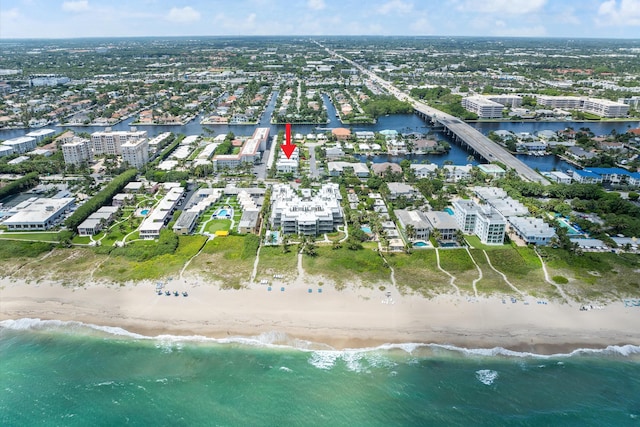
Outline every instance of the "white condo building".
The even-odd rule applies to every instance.
[[[75,137],[61,146],[65,163],[66,165],[72,164],[78,166],[84,163],[90,163],[93,159],[93,155],[90,146],[90,141],[79,137]]]
[[[506,227],[506,222],[502,216],[494,209],[490,207],[483,208],[472,200],[457,200],[452,203],[456,221],[461,230],[465,233],[470,234],[474,234],[485,244],[503,244]]]
[[[343,211],[340,203],[341,197],[339,186],[334,183],[325,184],[314,195],[310,189],[303,189],[301,197],[289,184],[277,184],[273,186],[271,196],[271,213],[270,222],[273,229],[281,229],[284,234],[310,235],[314,236],[335,231],[338,226],[343,224]]]
[[[21,154],[26,153],[36,148],[37,144],[36,139],[32,137],[24,136],[14,138],[3,141],[2,145],[11,147],[13,149],[13,153]]]
[[[121,146],[130,141],[138,140],[147,138],[147,131],[114,131],[107,129],[104,131],[94,132],[91,136],[91,144],[94,155],[100,155],[104,154],[111,155],[122,155]]]
[[[483,96],[477,95],[462,98],[462,106],[469,111],[477,114],[479,118],[501,118],[504,107],[502,104],[490,100]]]
[[[591,113],[603,117],[611,118],[616,117],[626,117],[629,110],[629,105],[626,104],[605,99],[599,99],[589,98],[584,101],[583,108],[585,112]]]
[[[245,163],[250,163],[252,164],[261,159],[262,154],[266,149],[266,145],[270,130],[269,128],[257,128],[251,138],[247,139],[241,148],[239,154],[221,155],[215,155],[212,161],[215,170],[220,170],[226,167],[227,168],[234,169]]]
[[[123,163],[127,163],[131,166],[139,169],[148,163],[149,157],[149,146],[147,138],[127,142],[121,145]]]

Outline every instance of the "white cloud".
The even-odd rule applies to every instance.
[[[497,13],[519,15],[537,12],[545,6],[547,0],[484,0],[480,1],[472,0],[466,0],[465,2],[458,6],[458,10],[472,13],[476,12],[485,13]]]
[[[383,15],[387,15],[393,12],[399,14],[406,14],[410,13],[413,9],[413,3],[409,2],[405,2],[401,0],[391,0],[381,5],[377,8],[377,12]]]
[[[316,10],[320,10],[325,9],[326,5],[324,1],[325,0],[308,0],[307,5],[309,9]]]
[[[173,7],[166,16],[166,19],[173,22],[182,23],[186,23],[198,21],[202,15],[198,11],[189,6],[186,6],[182,8]]]
[[[3,21],[6,20],[6,21],[10,21],[18,19],[21,15],[19,9],[17,8],[13,8],[8,10],[3,10],[1,14],[0,15]]]
[[[434,33],[434,28],[426,17],[422,17],[413,22],[410,26],[410,28],[414,34],[427,35]]]
[[[76,1],[67,1],[63,2],[62,7],[63,11],[74,12],[78,12],[87,11],[90,9],[89,5],[88,0],[78,0]]]
[[[611,25],[632,26],[636,26],[640,25],[640,0],[621,0],[619,4],[618,4],[617,0],[608,0],[600,4],[598,11],[598,17],[596,18],[596,22],[601,25]]]

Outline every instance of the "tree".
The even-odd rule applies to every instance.
[[[640,194],[634,191],[628,193],[628,199],[631,201],[636,201],[640,198]]]
[[[415,239],[416,235],[416,231],[414,225],[412,224],[408,224],[405,229],[406,234],[408,239],[412,240]]]

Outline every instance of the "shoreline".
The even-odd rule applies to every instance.
[[[0,320],[15,320],[29,318],[47,320],[74,321],[106,327],[116,327],[151,338],[161,335],[172,335],[185,338],[196,336],[219,339],[240,338],[258,338],[262,334],[276,338],[271,344],[294,345],[305,340],[312,349],[370,349],[386,344],[448,345],[468,349],[490,349],[501,347],[511,351],[543,355],[566,354],[581,348],[602,349],[612,345],[640,345],[640,307],[623,307],[622,302],[608,305],[601,310],[579,311],[579,306],[550,302],[546,304],[503,303],[500,297],[473,299],[445,294],[429,299],[413,295],[401,295],[393,288],[390,299],[377,289],[360,288],[337,291],[325,285],[319,293],[318,288],[305,285],[289,285],[282,292],[277,284],[269,292],[263,284],[240,290],[222,290],[197,278],[169,283],[168,290],[189,291],[189,297],[157,295],[153,282],[141,282],[122,286],[93,283],[73,288],[50,282],[30,284],[23,280],[2,278],[0,282]]]

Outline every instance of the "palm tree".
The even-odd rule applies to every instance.
[[[406,235],[409,240],[411,240],[415,239],[416,235],[416,233],[415,226],[411,224],[408,224],[405,229]]]

